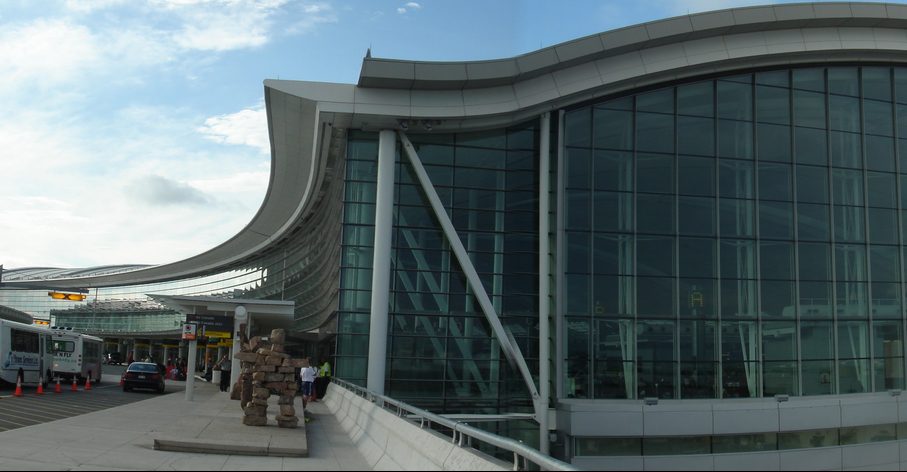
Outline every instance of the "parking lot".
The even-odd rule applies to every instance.
[[[158,396],[158,394],[148,391],[123,392],[119,384],[119,373],[114,373],[118,369],[111,369],[105,366],[102,385],[93,385],[91,391],[85,391],[83,385],[79,385],[76,392],[71,391],[71,384],[61,384],[61,393],[55,393],[55,383],[49,383],[44,395],[36,395],[36,387],[23,387],[23,396],[15,397],[12,389],[6,388],[0,389],[0,431],[4,431],[57,420],[140,401]],[[184,391],[184,382],[166,381],[166,394]]]

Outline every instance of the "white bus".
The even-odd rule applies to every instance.
[[[46,328],[0,319],[0,382],[11,384],[15,384],[21,372],[24,384],[36,386],[42,379],[45,384],[49,381],[53,361],[52,342],[52,333]]]
[[[79,382],[83,382],[90,377],[93,383],[100,383],[102,362],[103,342],[101,338],[74,332],[69,328],[52,327],[51,331],[53,335],[53,378],[58,377],[70,382],[74,377]]]

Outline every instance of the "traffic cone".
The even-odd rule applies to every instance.
[[[84,389],[86,391],[92,390],[91,389],[91,382],[90,377],[88,378],[86,378]]]
[[[74,376],[72,380],[71,391],[78,391],[77,382],[75,377]]]
[[[39,376],[39,381],[36,393],[38,395],[42,395],[44,394],[43,385],[43,376],[41,376],[40,378]]]
[[[60,379],[58,376],[56,379],[55,393],[60,393],[62,392],[61,388]]]
[[[21,378],[17,378],[17,382],[16,389],[15,388],[14,396],[19,397],[21,397],[23,393],[22,394]]]

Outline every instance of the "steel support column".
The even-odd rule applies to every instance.
[[[550,285],[549,273],[550,271],[549,220],[550,175],[550,112],[540,116],[539,171],[539,246],[538,250],[539,278],[539,389],[541,407],[538,420],[540,429],[539,451],[549,455],[550,443],[548,434],[549,424],[548,411],[550,403]]]

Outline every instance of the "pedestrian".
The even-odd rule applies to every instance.
[[[317,370],[310,365],[300,368],[300,377],[302,384],[302,395],[304,408],[308,401],[314,401],[314,382],[317,375]],[[310,361],[307,357],[306,361]]]
[[[230,385],[229,386],[232,362],[227,355],[224,355],[218,364],[221,372],[220,381],[220,391],[225,392],[229,391]]]
[[[315,385],[316,387],[316,400],[325,396],[327,388],[331,378],[331,365],[326,359],[321,366],[319,370]]]

